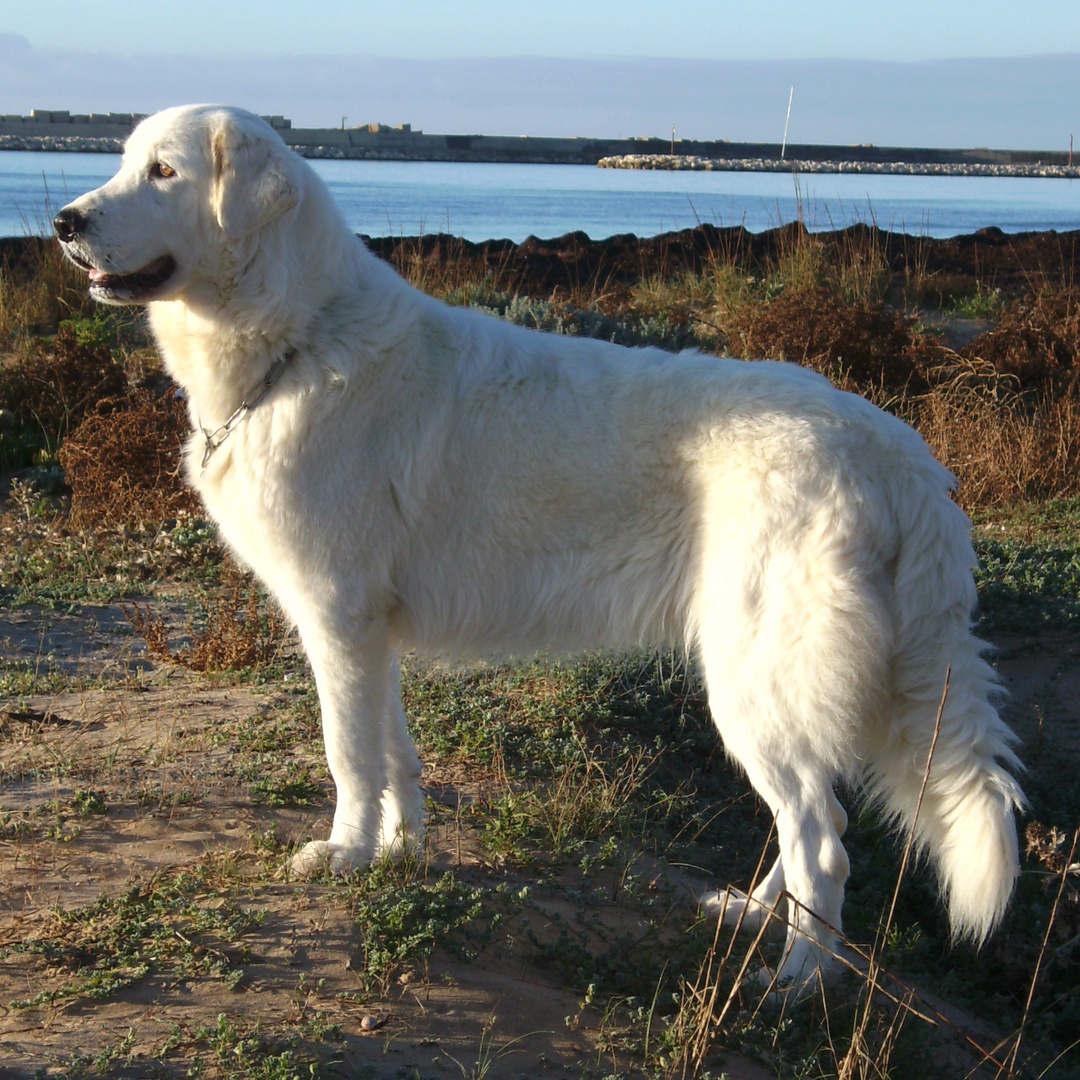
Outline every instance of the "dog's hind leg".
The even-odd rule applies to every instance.
[[[756,931],[776,908],[785,886],[785,876],[782,856],[778,855],[771,867],[749,894],[729,886],[726,890],[710,892],[701,896],[700,901],[705,910],[720,917],[726,925],[739,926],[745,930]],[[828,793],[830,801],[830,814],[838,838],[842,838],[847,826],[847,813],[831,789]]]
[[[399,665],[395,662],[392,669],[392,679],[386,711],[383,736],[386,782],[381,799],[381,826],[378,854],[398,858],[417,845],[423,835],[424,819],[423,799],[419,784],[422,767],[408,732],[406,716],[401,699]]]
[[[742,648],[723,633],[724,641],[705,641],[702,648],[711,710],[728,753],[744,768],[751,783],[774,815],[780,858],[748,900],[740,898],[752,925],[760,923],[785,889],[787,934],[783,955],[774,977],[801,990],[829,966],[836,946],[849,863],[839,835],[846,820],[831,786],[840,772],[837,750],[845,744],[849,721],[831,688],[833,681],[808,655],[799,658],[797,648],[756,647],[751,634],[742,637]],[[813,676],[803,663],[814,663]],[[740,915],[737,907],[728,918]]]
[[[319,694],[325,749],[337,796],[332,829],[328,841],[310,841],[292,858],[292,871],[305,874],[325,868],[342,873],[367,865],[378,854],[382,830],[382,797],[388,786],[384,747],[391,692],[397,688],[387,631],[380,623],[371,622],[355,633],[328,633],[320,627],[300,626],[301,634],[312,665]]]
[[[729,752],[743,765],[753,786],[775,812],[780,855],[774,868],[752,896],[746,916],[759,925],[785,888],[789,896],[786,915],[787,931],[783,956],[775,975],[777,982],[803,986],[820,971],[829,968],[841,922],[841,911],[849,865],[833,812],[836,800],[831,788],[833,773],[828,763],[815,758],[809,747],[778,747],[774,738],[757,739],[753,729],[743,726],[737,733],[721,727]],[[754,717],[744,717],[744,722],[754,725]]]
[[[869,719],[880,714],[885,697],[891,634],[882,584],[853,559],[844,545],[830,542],[831,518],[820,535],[801,536],[798,544],[784,545],[781,526],[756,540],[749,551],[736,540],[728,550],[730,556],[709,561],[695,625],[707,683],[710,708],[728,753],[739,763],[774,815],[780,859],[752,896],[746,914],[756,908],[758,923],[780,894],[786,891],[787,938],[776,978],[800,988],[831,965],[836,947],[849,862],[840,838],[847,821],[832,789],[836,780],[858,776],[860,735]]]

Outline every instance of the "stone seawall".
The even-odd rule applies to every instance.
[[[1079,179],[1080,166],[1021,163],[977,163],[830,161],[766,159],[758,158],[733,159],[670,155],[620,155],[602,158],[598,163],[599,168],[682,171],[733,171],[912,175],[1034,177]]]

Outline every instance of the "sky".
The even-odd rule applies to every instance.
[[[1080,9],[1074,0],[752,0],[420,0],[239,0],[187,0],[184,4],[111,0],[98,18],[84,0],[48,0],[39,4],[5,0],[0,5],[0,29],[23,35],[37,48],[74,49],[122,54],[170,52],[210,57],[355,54],[394,57],[444,58],[477,56],[654,57],[739,60],[828,58],[912,61],[958,57],[1009,56],[1080,51]]]
[[[299,126],[407,122],[433,132],[596,136],[668,135],[673,124],[685,137],[779,141],[791,85],[795,87],[790,136],[792,141],[1060,149],[1080,124],[1080,4],[1075,0],[894,0],[886,4],[869,0],[516,0],[367,0],[187,0],[184,5],[111,0],[99,18],[84,0],[0,1],[0,113],[23,113],[32,108],[146,112],[191,100],[220,101],[288,116]]]

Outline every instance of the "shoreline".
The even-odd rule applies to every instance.
[[[1007,233],[993,226],[947,238],[917,236],[860,224],[809,234],[804,224],[794,222],[754,234],[741,226],[718,227],[710,224],[646,237],[626,233],[596,240],[579,231],[549,238],[532,236],[519,243],[504,238],[476,242],[444,234],[361,236],[371,252],[390,262],[405,256],[444,267],[457,262],[472,266],[478,279],[489,276],[544,292],[560,289],[569,295],[584,281],[600,280],[616,285],[640,279],[645,266],[669,272],[676,266],[698,271],[720,258],[751,265],[766,265],[810,234],[823,249],[859,247],[897,275],[919,275],[936,280],[943,291],[953,288],[957,282],[980,283],[983,288],[1026,289],[1037,283],[1080,281],[1080,230]],[[0,237],[0,265],[17,265],[33,257],[36,249],[56,242],[47,237]]]

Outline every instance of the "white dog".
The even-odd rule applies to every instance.
[[[787,891],[789,932],[779,978],[801,983],[826,965],[839,928],[848,860],[840,839],[847,819],[832,790],[839,778],[864,787],[936,862],[956,934],[982,941],[1004,913],[1017,870],[1013,737],[991,704],[997,683],[969,626],[975,598],[968,521],[948,496],[954,482],[910,427],[800,367],[639,349],[529,331],[468,310],[452,309],[413,290],[350,232],[321,181],[260,118],[234,109],[193,105],[149,117],[130,137],[118,175],[60,211],[55,227],[69,257],[89,272],[91,295],[108,304],[145,304],[167,369],[188,394],[195,430],[187,450],[188,474],[230,546],[257,572],[298,626],[319,686],[325,746],[338,797],[330,839],[308,843],[294,858],[294,868],[348,870],[415,841],[423,825],[418,765],[399,700],[397,657],[403,651],[512,651],[677,642],[701,660],[713,716],[726,746],[775,815],[780,857],[753,895],[728,906],[728,917],[759,917]],[[919,800],[948,667],[951,682],[921,806]]]

